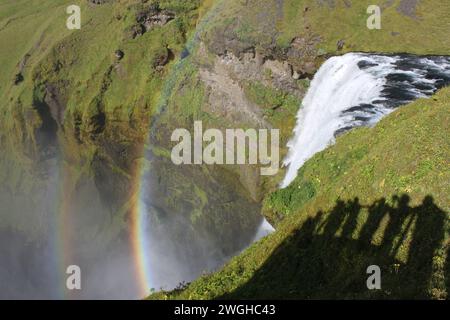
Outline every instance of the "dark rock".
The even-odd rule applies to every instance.
[[[167,51],[166,53],[158,55],[154,60],[153,63],[153,67],[160,67],[166,65],[168,61],[168,56]]]
[[[88,3],[96,5],[102,5],[102,4],[114,2],[114,0],[88,0]]]
[[[67,101],[62,92],[61,88],[67,87],[68,83],[67,81],[61,81],[58,83],[47,83],[45,86],[45,96],[43,102],[47,105],[50,112],[52,118],[56,121],[57,125],[62,125],[62,124],[67,103]]]
[[[357,65],[358,65],[359,68],[363,70],[364,69],[366,69],[372,67],[379,65],[378,64],[371,62],[367,60],[362,60],[360,61],[359,61]]]
[[[41,121],[40,127],[36,128],[35,132],[36,142],[38,147],[41,160],[53,158],[56,154],[57,144],[57,139],[58,123],[54,118],[52,114],[52,107],[49,106],[47,102],[49,100],[44,98],[43,100],[33,99],[33,107],[37,112]]]
[[[144,34],[146,30],[145,29],[143,25],[138,24],[133,26],[132,25],[131,32],[131,36],[133,39]]]
[[[174,59],[174,55],[172,51],[171,50],[166,48],[167,49],[162,50],[154,59],[152,63],[152,67],[158,71],[161,71],[163,68],[169,61]]]
[[[115,57],[118,59],[116,60],[121,60],[124,56],[124,52],[121,50],[119,49],[115,51]]]
[[[397,8],[397,12],[412,18],[417,19],[416,12],[416,8],[420,1],[421,0],[401,0],[401,1]]]
[[[312,61],[310,61],[303,64],[302,69],[301,77],[299,78],[305,79],[303,78],[308,78],[312,79],[313,76],[317,70],[317,68],[314,62]]]
[[[17,73],[15,76],[14,84],[17,85],[23,81],[24,79],[23,75],[21,73]]]
[[[97,140],[98,136],[105,131],[106,125],[106,115],[103,111],[98,111],[98,113],[90,118],[87,126],[87,130],[92,141],[93,141]]]
[[[82,117],[80,114],[76,114],[75,113],[73,122],[74,126],[74,137],[78,144],[83,144],[81,129],[82,123]]]

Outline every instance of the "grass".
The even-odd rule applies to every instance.
[[[386,52],[406,52],[420,54],[447,54],[450,46],[450,39],[445,35],[450,27],[450,4],[437,0],[432,0],[419,3],[416,9],[417,20],[401,13],[397,10],[400,0],[393,1],[392,5],[387,6],[385,1],[372,1],[368,0],[352,1],[350,8],[342,1],[335,1],[336,6],[332,7],[325,4],[321,5],[316,1],[308,0],[304,1],[288,0],[284,2],[284,18],[279,24],[282,36],[278,40],[279,46],[287,46],[293,37],[305,32],[305,26],[309,27],[309,32],[316,34],[322,39],[319,46],[328,53],[336,53],[337,49],[336,43],[340,40],[344,40],[346,44],[343,51]],[[379,5],[382,9],[381,22],[381,30],[370,30],[365,26],[369,15],[365,12],[370,5]],[[304,8],[309,8],[305,13]]]
[[[333,1],[334,5],[328,5],[326,1],[320,2],[313,0],[284,0],[281,7],[278,0],[269,0],[262,2],[258,0],[243,1],[237,0],[229,0],[222,16],[211,23],[208,31],[205,35],[205,39],[210,42],[218,41],[217,35],[224,31],[227,36],[231,38],[233,34],[246,43],[264,50],[273,47],[274,42],[279,49],[286,49],[294,38],[299,37],[308,39],[313,38],[320,39],[315,46],[316,54],[320,55],[342,53],[352,51],[375,52],[406,52],[418,54],[448,54],[450,46],[450,41],[447,35],[450,25],[450,3],[444,3],[440,0],[433,0],[419,2],[416,8],[416,17],[411,17],[398,10],[401,0],[394,0],[390,6],[387,1],[362,0],[358,1],[347,1],[352,4],[348,7],[344,1]],[[369,30],[366,25],[369,15],[366,11],[369,5],[379,5],[382,10],[382,26],[380,30]],[[336,43],[340,40],[345,40],[345,45],[342,51],[338,51]]]
[[[250,82],[244,87],[244,91],[248,99],[262,108],[267,120],[272,124],[274,128],[279,128],[281,137],[284,137],[280,145],[285,145],[295,123],[295,116],[300,105],[300,101],[297,97],[282,90],[268,87],[259,82]]]

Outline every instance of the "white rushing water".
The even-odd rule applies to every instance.
[[[252,242],[255,242],[270,234],[275,231],[275,230],[271,224],[264,218],[263,219],[258,229]]]
[[[450,83],[450,57],[419,57],[410,55],[396,56],[376,55],[357,53],[350,53],[342,56],[332,57],[324,63],[315,76],[299,110],[293,139],[288,143],[289,152],[283,164],[288,167],[286,175],[280,186],[282,188],[286,187],[296,178],[298,169],[315,154],[323,150],[335,141],[335,136],[354,127],[363,126],[371,126],[399,106],[421,97],[426,97],[432,94],[439,88]]]

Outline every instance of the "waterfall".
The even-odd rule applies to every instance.
[[[355,127],[366,126],[372,126],[400,105],[406,104],[418,98],[430,96],[438,89],[450,83],[450,57],[401,55],[392,56],[357,53],[349,53],[342,56],[332,57],[325,62],[315,76],[299,110],[293,139],[288,143],[289,152],[283,163],[288,169],[280,188],[287,187],[295,178],[300,167],[315,154],[321,151],[334,142],[336,136]]]
[[[270,234],[274,232],[275,230],[271,224],[264,218],[263,218],[261,223],[252,242],[255,242]]]

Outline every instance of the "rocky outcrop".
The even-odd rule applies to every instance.
[[[293,39],[291,45],[286,49],[280,50],[275,48],[261,49],[256,49],[252,46],[248,45],[235,45],[235,42],[231,47],[234,49],[226,50],[217,50],[217,46],[212,48],[208,47],[208,49],[215,53],[220,57],[236,57],[239,61],[248,60],[248,57],[253,57],[262,70],[267,69],[271,70],[275,76],[275,82],[287,84],[292,82],[283,80],[292,77],[296,80],[306,78],[311,79],[321,61],[315,46],[319,39],[314,37],[308,38],[299,37]],[[280,85],[291,92],[292,86]],[[227,47],[227,42],[222,44]],[[338,44],[342,49],[343,44]]]
[[[103,4],[115,2],[117,0],[87,0],[89,4],[96,5],[101,5]]]
[[[150,30],[156,26],[162,26],[175,18],[175,14],[169,11],[165,10],[159,10],[158,8],[154,8],[150,7],[150,8],[144,11],[139,12],[137,16],[137,22],[141,24],[145,27],[146,31]]]
[[[151,67],[157,71],[162,71],[165,65],[167,65],[169,62],[175,58],[174,53],[168,48],[162,48],[158,53],[153,60],[151,64]]]
[[[257,106],[251,106],[251,103],[242,96],[245,83],[250,82],[260,82],[266,86],[289,93],[299,98],[303,97],[304,90],[297,81],[293,67],[288,61],[265,57],[260,53],[253,50],[245,53],[241,53],[239,58],[232,51],[228,51],[224,54],[215,56],[213,63],[209,63],[205,62],[208,55],[208,48],[202,43],[196,58],[199,64],[200,73],[200,77],[204,82],[215,94],[226,98],[225,100],[212,98],[208,100],[211,107],[217,110],[230,111],[231,106],[235,106],[234,112],[248,115],[243,118],[247,120],[253,119],[255,123],[264,124],[264,121],[260,115],[261,108]],[[218,107],[217,103],[222,103],[223,108]],[[307,70],[313,73],[312,66]]]
[[[22,74],[23,73],[17,73],[14,78],[14,85],[18,85],[20,83],[24,80],[24,78]]]
[[[120,61],[124,56],[124,52],[122,50],[118,49],[119,50],[116,50],[114,54],[117,60]]]
[[[132,39],[140,36],[156,27],[163,26],[175,18],[175,13],[168,10],[161,10],[158,5],[151,5],[151,6],[138,12],[136,15],[136,24],[132,28]]]

